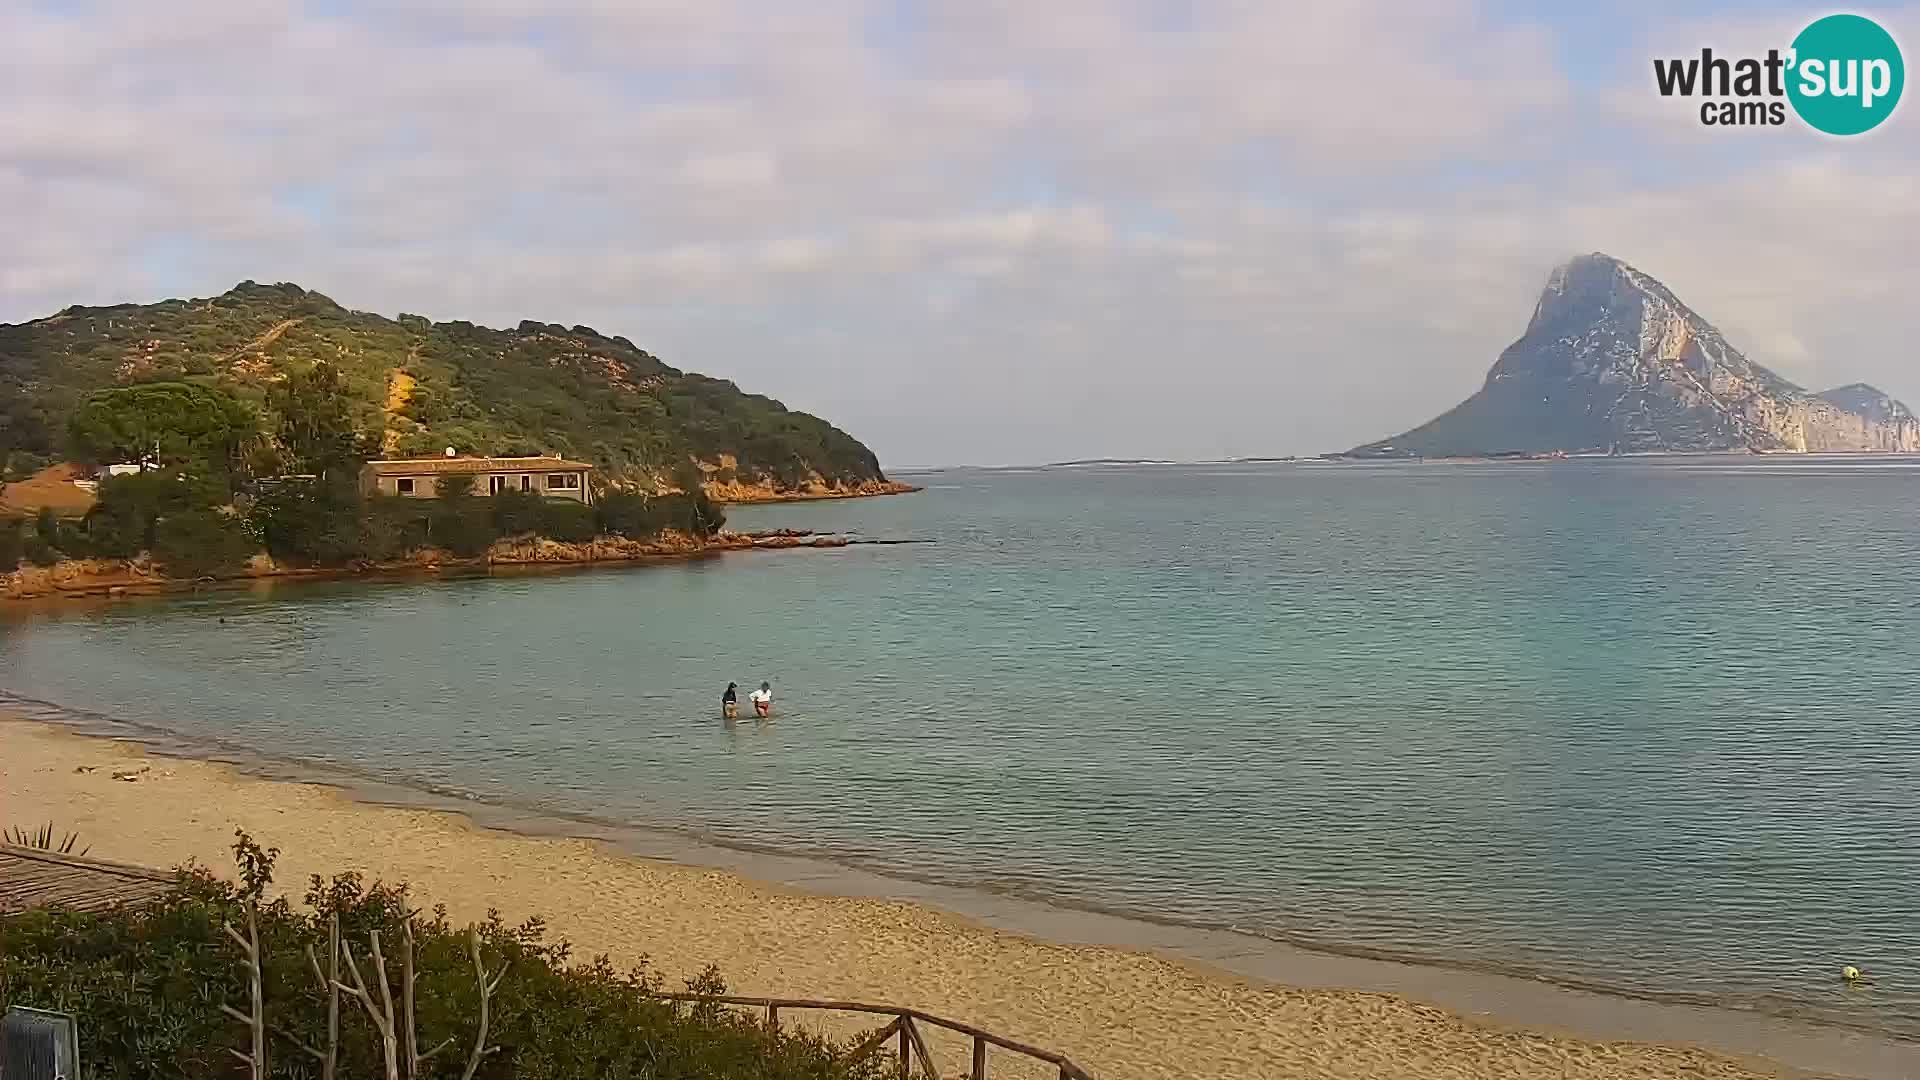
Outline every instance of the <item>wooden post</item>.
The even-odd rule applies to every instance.
[[[912,1048],[910,1031],[908,1027],[908,1019],[904,1014],[899,1017],[900,1027],[898,1039],[898,1050],[902,1077],[908,1077],[912,1076],[911,1059]]]
[[[779,1022],[777,1005],[769,1003],[767,1007],[767,1023],[770,1030],[777,1030]]]
[[[972,1065],[970,1080],[987,1080],[987,1043],[983,1038],[976,1036],[973,1040]]]

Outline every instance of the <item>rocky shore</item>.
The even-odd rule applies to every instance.
[[[726,552],[804,548],[839,548],[865,542],[844,535],[815,533],[808,530],[782,529],[758,532],[723,532],[705,539],[671,531],[647,542],[607,536],[583,543],[564,543],[544,538],[520,537],[499,541],[480,557],[461,558],[439,549],[423,549],[396,561],[319,568],[284,565],[261,553],[236,573],[199,579],[171,577],[147,555],[129,560],[82,559],[64,561],[47,567],[25,566],[0,577],[0,600],[33,600],[54,597],[110,597],[175,592],[240,583],[286,579],[338,579],[414,573],[483,572],[493,567],[552,567],[642,563],[693,558]]]
[[[853,485],[831,484],[815,480],[799,488],[776,488],[766,483],[749,484],[738,481],[720,481],[709,479],[704,485],[707,495],[717,502],[727,504],[776,503],[861,498],[915,493],[924,489],[900,481],[872,480]]]

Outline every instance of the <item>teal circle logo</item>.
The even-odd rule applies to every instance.
[[[1793,41],[1788,97],[1796,113],[1811,127],[1830,135],[1847,136],[1865,133],[1885,121],[1897,107],[1904,85],[1904,67],[1899,47],[1891,35],[1875,21],[1855,14],[1836,14],[1820,18],[1803,29]]]

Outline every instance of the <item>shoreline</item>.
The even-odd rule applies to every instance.
[[[127,724],[23,704],[0,704],[0,736],[37,764],[56,757],[59,771],[43,783],[64,797],[23,815],[7,809],[24,782],[13,752],[0,758],[0,820],[27,825],[51,818],[59,828],[79,828],[99,855],[149,865],[179,862],[134,848],[107,802],[145,804],[145,783],[112,784],[105,769],[65,776],[67,758],[112,756],[177,762],[166,781],[192,780],[191,806],[228,805],[242,789],[284,816],[283,799],[334,801],[328,812],[361,828],[382,815],[432,816],[441,831],[489,837],[488,843],[583,846],[598,860],[641,872],[753,892],[766,904],[803,897],[802,907],[901,918],[950,924],[990,956],[1025,949],[1057,955],[1043,969],[1128,958],[1128,965],[1172,966],[1211,995],[1307,998],[1318,1007],[1387,1009],[1397,1022],[1441,1024],[1479,1049],[1531,1041],[1554,1046],[1555,1075],[1607,1077],[1831,1075],[1890,1080],[1920,1071],[1920,1045],[1862,1032],[1726,1009],[1616,996],[1500,974],[1319,950],[1226,930],[1204,929],[1068,908],[1014,896],[897,878],[801,856],[723,846],[682,833],[585,821],[425,791],[339,770],[284,762],[191,743]],[[1072,1041],[1076,1027],[1032,1000],[1019,1009],[995,994],[1038,994],[1044,986],[1006,978],[993,962],[971,975],[1000,1010],[984,1016],[951,988],[913,981],[882,964],[859,981],[823,985],[783,981],[788,970],[757,958],[774,943],[752,933],[709,956],[686,956],[670,982],[716,961],[737,993],[861,997],[946,1011],[1068,1054],[1101,1077],[1273,1075],[1286,1061],[1235,1058],[1213,1071],[1197,1062],[1172,1072],[1114,1062],[1097,1041]],[[1479,1060],[1471,1070],[1439,1069],[1414,1048],[1381,1061],[1382,1071],[1331,1069],[1350,1076],[1541,1075],[1548,1061],[1527,1055],[1532,1067],[1510,1070]],[[424,897],[470,909],[525,893],[517,876],[490,878],[492,896],[444,895],[437,867],[424,878],[388,861],[340,865],[415,880]],[[695,936],[728,939],[731,926],[706,917],[713,898],[703,897],[677,916],[700,924]],[[309,832],[306,814],[250,828],[261,842],[299,850],[279,829]],[[1342,1053],[1377,1053],[1376,1017],[1364,1028],[1317,1035],[1351,1043]],[[590,956],[629,934],[597,937],[556,916],[555,933],[572,938]],[[230,826],[188,853],[221,870]],[[1561,1073],[1569,1039],[1606,1062]],[[1626,1057],[1698,1057],[1677,1073]],[[785,931],[805,942],[819,935],[805,920]],[[1279,1055],[1293,1035],[1255,1045]],[[1208,1043],[1242,1041],[1217,1028]],[[799,967],[818,967],[819,955],[807,952]],[[1146,1036],[1173,1037],[1172,1029],[1147,1030]],[[1179,1025],[1208,1023],[1190,1016]]]
[[[169,577],[147,557],[131,560],[70,559],[46,568],[24,566],[11,574],[0,574],[0,606],[51,600],[159,596],[218,589],[227,590],[304,581],[386,580],[428,576],[483,576],[498,572],[538,573],[684,562],[737,552],[797,549],[835,549],[859,545],[908,543],[913,541],[863,540],[841,534],[816,533],[810,530],[781,529],[746,533],[721,533],[706,542],[641,542],[604,538],[577,545],[538,538],[502,541],[486,554],[464,559],[438,550],[423,551],[399,561],[332,567],[282,566],[261,555],[239,573],[199,578]]]
[[[851,489],[835,489],[784,491],[738,485],[711,484],[707,486],[708,496],[716,503],[723,506],[754,505],[875,498],[920,493],[925,487],[898,481],[865,484]]]

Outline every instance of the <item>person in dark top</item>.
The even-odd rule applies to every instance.
[[[723,694],[722,701],[724,718],[732,719],[737,716],[737,684],[730,682]]]

